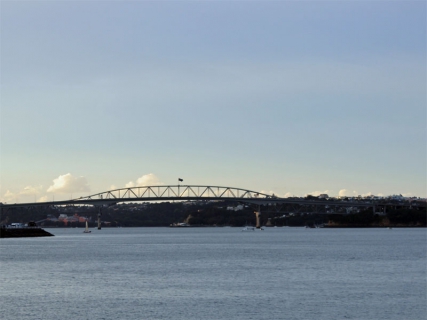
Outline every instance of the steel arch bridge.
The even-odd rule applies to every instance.
[[[255,191],[239,188],[220,186],[188,185],[157,185],[155,186],[140,186],[116,189],[68,200],[41,202],[6,204],[0,204],[0,209],[5,209],[23,207],[50,206],[77,205],[84,205],[105,206],[114,205],[118,203],[131,202],[178,201],[234,201],[259,205],[283,204],[314,205],[335,205],[344,206],[371,207],[376,204],[358,201],[347,202],[337,201],[326,201],[317,200],[295,199],[283,198]]]
[[[94,194],[89,196],[74,199],[68,202],[70,204],[103,204],[109,205],[121,202],[150,201],[206,201],[210,200],[233,201],[243,201],[258,200],[263,202],[274,197],[270,195],[254,191],[244,189],[228,187],[214,186],[186,185],[172,185],[168,186],[146,186],[126,188],[117,189]]]
[[[254,191],[238,188],[218,186],[184,185],[159,185],[157,186],[142,186],[116,189],[68,200],[44,202],[5,204],[0,205],[1,208],[7,208],[33,206],[62,205],[113,205],[118,203],[129,202],[176,201],[207,201],[211,200],[224,201],[237,201],[248,202],[255,201],[262,203],[278,197]]]
[[[254,191],[244,189],[219,186],[183,185],[180,185],[160,186],[143,186],[117,189],[75,199],[75,201],[97,200],[120,201],[118,202],[137,201],[188,200],[229,200],[270,199],[274,197],[270,195]]]
[[[10,204],[0,203],[0,210],[27,207],[79,205],[108,206],[128,202],[150,202],[173,201],[232,201],[257,205],[280,205],[284,204],[303,205],[333,206],[348,207],[356,207],[395,206],[396,204],[381,201],[363,200],[344,201],[336,199],[330,199],[327,201],[323,199],[283,198],[255,191],[240,188],[220,186],[192,185],[181,185],[168,185],[142,186],[123,188],[102,192],[91,195],[68,200]],[[416,207],[425,208],[425,203],[414,203]],[[397,205],[411,208],[414,204],[410,203]]]

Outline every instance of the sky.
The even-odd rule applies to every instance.
[[[319,195],[384,195],[427,196],[426,151],[427,130],[426,1],[13,1],[1,0],[0,5],[0,68],[0,202],[13,203],[70,199],[119,188],[148,185],[176,185],[181,177],[184,185],[204,185],[234,187],[284,196]]]

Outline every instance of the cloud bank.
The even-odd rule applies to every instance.
[[[346,189],[341,189],[338,194],[340,197],[349,196],[356,196],[357,194],[357,192],[356,191],[352,191],[352,192]]]
[[[47,192],[56,193],[74,193],[87,192],[91,190],[85,177],[81,176],[79,177],[75,177],[69,173],[65,174],[66,175],[61,175],[57,178],[53,180],[53,184],[47,190]]]
[[[39,194],[42,190],[43,187],[41,185],[39,186],[26,186],[20,193],[20,194],[25,195],[35,195]]]
[[[144,175],[137,179],[136,182],[131,181],[126,184],[125,187],[128,188],[142,186],[155,186],[164,185],[164,183],[162,182],[160,182],[159,178],[154,174],[153,173],[149,173],[149,174]]]

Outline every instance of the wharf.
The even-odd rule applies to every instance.
[[[0,230],[0,238],[8,238],[29,237],[41,237],[54,236],[54,235],[38,227],[24,227],[20,228],[10,227],[1,227]]]

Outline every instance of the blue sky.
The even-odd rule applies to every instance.
[[[426,197],[426,3],[422,1],[273,1],[234,2],[168,1],[163,2],[73,1],[1,1],[1,108],[0,201],[7,202],[65,199],[132,185],[153,184],[176,184],[179,176],[187,184],[229,186],[274,193],[281,196],[327,193],[335,196],[339,194],[399,194]]]

